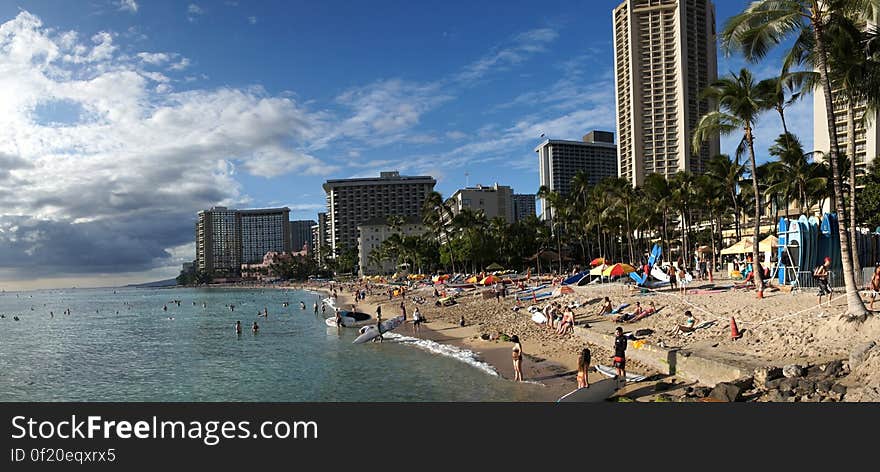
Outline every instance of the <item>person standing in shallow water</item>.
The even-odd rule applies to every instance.
[[[589,388],[588,372],[591,360],[591,353],[588,348],[584,348],[578,358],[577,380],[578,388]]]
[[[513,335],[510,339],[514,344],[512,350],[512,357],[514,369],[515,376],[514,381],[523,381],[522,366],[522,360],[524,355],[522,346],[519,339],[517,335]]]
[[[238,321],[236,321],[235,329],[236,333],[240,335],[242,333],[242,329],[241,322],[239,319]]]

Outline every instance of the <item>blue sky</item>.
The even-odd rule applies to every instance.
[[[180,262],[192,259],[192,227],[195,211],[217,203],[240,207],[289,206],[295,219],[313,219],[325,203],[321,184],[325,179],[374,175],[383,170],[434,175],[444,196],[468,183],[511,185],[517,193],[535,193],[539,183],[534,149],[541,133],[555,139],[578,139],[591,129],[614,130],[613,58],[611,12],[618,1],[470,2],[300,2],[88,0],[84,1],[37,1],[0,4],[0,109],[8,118],[0,118],[0,175],[22,190],[3,199],[0,235],[9,244],[0,254],[0,280],[22,287],[64,285],[73,280],[85,285],[135,281],[176,275]],[[812,113],[810,99],[790,112],[791,125],[811,147]],[[779,132],[778,120],[769,115],[758,129],[759,143],[769,143]],[[719,26],[748,2],[737,0],[716,4]],[[778,66],[778,54],[753,68],[761,76],[771,75]],[[719,74],[740,68],[742,59],[719,56]],[[724,139],[722,151],[729,152],[736,139]]]

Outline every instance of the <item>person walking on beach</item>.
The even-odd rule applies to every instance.
[[[421,320],[422,320],[421,316],[421,312],[417,306],[413,314],[413,325],[412,327],[413,333],[418,333],[420,329]]]
[[[406,317],[407,313],[406,310],[405,303],[402,299],[399,305],[402,313],[404,323],[405,321],[406,323]]]
[[[625,352],[627,347],[627,340],[623,333],[622,327],[617,327],[615,331],[614,350],[613,366],[616,368],[617,376],[616,378],[625,382],[626,378],[625,366],[626,362]]]
[[[515,376],[514,381],[523,381],[522,366],[522,360],[524,355],[522,346],[519,339],[517,335],[513,335],[510,339],[514,344],[512,350],[512,356]]]
[[[578,357],[577,380],[578,388],[589,388],[588,372],[591,360],[591,353],[588,348],[584,348]]]
[[[672,290],[676,290],[677,286],[677,280],[676,282],[677,274],[674,265],[670,264],[667,270],[667,274],[669,278],[670,287]]]
[[[829,275],[828,270],[831,265],[831,261],[830,257],[825,257],[823,264],[816,267],[813,274],[817,281],[818,289],[817,298],[818,296],[818,306],[822,306],[822,297],[827,294],[828,298],[827,306],[831,306],[831,298],[832,292],[828,285],[828,279]]]
[[[688,286],[687,275],[688,277],[687,271],[684,265],[681,265],[679,268],[677,276],[678,276],[679,294],[686,297],[687,291],[687,284]]]

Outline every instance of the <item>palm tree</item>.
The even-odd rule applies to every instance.
[[[857,225],[855,204],[856,186],[856,169],[857,165],[855,139],[856,106],[864,104],[868,111],[876,110],[880,104],[880,95],[876,92],[880,84],[880,62],[871,57],[868,47],[872,31],[863,32],[865,25],[857,25],[852,22],[834,22],[828,30],[834,33],[829,35],[829,56],[831,81],[841,91],[838,96],[846,110],[847,134],[846,155],[849,159],[849,225],[853,255],[852,262],[854,274],[861,274],[861,266],[857,250]],[[870,113],[865,112],[860,120],[865,120]]]
[[[741,240],[740,217],[740,209],[738,203],[737,190],[745,172],[745,166],[734,162],[728,155],[722,154],[711,157],[707,165],[707,177],[719,187],[724,189],[725,195],[734,212],[735,231],[737,240]]]
[[[832,23],[846,19],[865,20],[878,18],[880,14],[880,0],[756,0],[746,10],[730,19],[722,32],[722,47],[726,50],[739,49],[749,61],[763,60],[771,48],[794,36],[794,43],[786,58],[783,68],[786,72],[793,65],[807,63],[818,71],[825,102],[825,114],[830,140],[830,159],[836,207],[838,215],[844,215],[842,186],[836,157],[840,152],[833,108],[834,104],[828,46],[827,30]],[[850,236],[842,220],[839,229],[843,272],[847,293],[848,314],[864,319],[868,313],[858,293],[858,287],[853,271]]]
[[[618,178],[608,181],[609,187],[615,202],[614,207],[619,208],[622,213],[626,228],[626,233],[629,249],[630,263],[635,263],[636,261],[633,249],[633,243],[632,238],[633,234],[631,218],[636,210],[637,203],[641,195],[641,191],[633,187],[627,179],[623,178]]]
[[[700,118],[694,133],[693,142],[694,149],[698,149],[709,137],[717,134],[728,135],[742,130],[743,135],[742,141],[748,151],[751,168],[755,206],[753,241],[753,262],[755,270],[759,259],[759,243],[761,203],[758,184],[756,159],[754,149],[753,127],[758,117],[767,107],[750,71],[743,68],[738,75],[731,74],[713,83],[701,95],[717,104],[718,109],[710,112]],[[760,271],[754,270],[755,280],[759,297],[763,297],[763,282]]]
[[[688,262],[690,222],[690,215],[693,203],[697,201],[698,191],[697,181],[693,173],[685,171],[680,171],[673,175],[669,180],[672,207],[678,212],[680,220],[682,244],[680,254],[680,256],[686,265]],[[696,145],[697,149],[701,145]]]
[[[445,236],[446,244],[450,244],[450,236],[448,230],[448,223],[453,219],[453,214],[450,207],[444,201],[441,194],[435,191],[431,191],[427,196],[423,204],[422,214],[424,224],[434,232],[442,240]],[[449,251],[452,268],[452,273],[456,272],[454,255],[453,251]]]
[[[667,179],[661,174],[652,173],[646,176],[643,186],[644,192],[647,200],[651,201],[653,205],[662,216],[662,225],[663,245],[670,250],[668,230],[668,216],[672,206],[672,193]]]
[[[770,154],[779,160],[767,163],[767,169],[771,179],[774,183],[767,188],[770,193],[781,193],[797,202],[801,213],[805,213],[816,201],[813,197],[816,193],[827,186],[827,180],[824,174],[822,165],[811,161],[812,153],[804,153],[800,141],[792,134],[787,135],[779,135],[769,150]]]

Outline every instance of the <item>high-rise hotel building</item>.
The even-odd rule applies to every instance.
[[[401,176],[397,171],[381,172],[379,178],[330,179],[323,185],[327,198],[327,223],[330,236],[328,241],[333,255],[340,255],[344,249],[356,250],[358,243],[358,226],[372,219],[392,216],[421,216],[423,203],[427,195],[432,192],[436,183],[435,179],[429,176]]]
[[[571,191],[572,180],[577,173],[581,171],[587,173],[589,184],[594,185],[604,178],[618,176],[617,157],[617,147],[614,143],[614,134],[606,131],[591,131],[583,137],[582,141],[554,140],[548,139],[534,149],[539,158],[539,178],[540,186],[545,186],[551,191],[566,195]],[[550,218],[545,199],[540,199],[542,210],[541,218],[546,221]]]
[[[870,164],[880,153],[880,126],[878,122],[880,115],[877,111],[869,111],[864,100],[856,102],[852,109],[854,140],[850,137],[849,112],[850,108],[840,90],[834,90],[833,96],[834,102],[834,118],[838,138],[839,152],[849,155],[854,153],[857,175],[865,175]],[[826,115],[824,91],[820,86],[813,92],[813,149],[830,156],[830,139]],[[841,169],[841,173],[849,175],[849,171]],[[866,113],[874,113],[866,119]]]
[[[613,10],[618,147],[619,173],[635,185],[642,185],[647,174],[656,173],[669,177],[679,171],[704,172],[704,162],[720,151],[719,137],[708,140],[696,153],[692,152],[691,141],[695,127],[701,117],[713,108],[710,102],[699,98],[700,93],[717,78],[716,31],[714,5],[708,0],[626,0]]]
[[[215,207],[198,212],[196,227],[196,266],[199,271],[215,277],[238,277],[242,264],[259,263],[267,252],[290,252],[289,208],[241,210],[229,209],[225,207]]]

